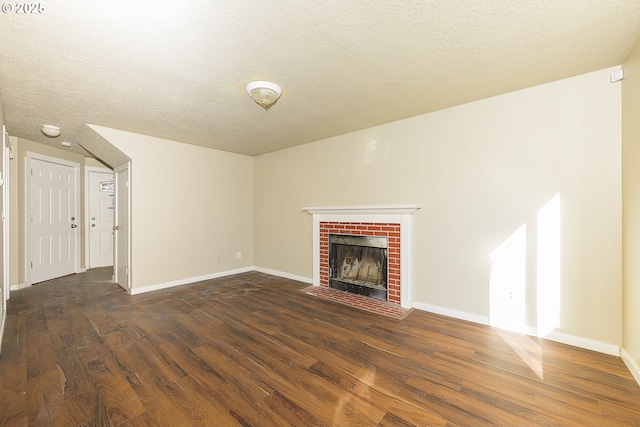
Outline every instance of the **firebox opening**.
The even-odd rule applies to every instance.
[[[331,234],[329,238],[329,287],[371,297],[383,301],[387,301],[387,261],[388,239],[384,237],[339,235]]]

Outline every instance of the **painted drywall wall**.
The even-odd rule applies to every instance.
[[[25,283],[27,278],[25,249],[26,245],[25,178],[26,153],[31,152],[74,162],[80,163],[80,177],[79,190],[80,198],[77,202],[79,220],[78,225],[80,245],[78,249],[81,269],[85,267],[84,255],[84,156],[68,151],[20,138],[12,138],[12,143],[15,143],[13,149],[16,154],[16,164],[12,163],[11,167],[15,167],[16,174],[12,176],[12,181],[10,199],[10,204],[12,208],[11,229],[11,254],[10,285],[17,285]],[[17,209],[14,216],[13,208]]]
[[[108,168],[108,166],[107,166],[98,160],[93,158],[85,158],[85,167],[91,167],[104,168]]]
[[[0,279],[0,337],[2,337],[4,328],[5,295],[4,290],[5,286],[4,273],[9,266],[4,264],[4,244],[1,244],[0,247],[0,265],[2,273],[2,277]],[[4,131],[5,120],[4,111],[1,95],[0,98],[0,132]],[[9,182],[4,178],[9,174],[9,170],[5,170],[4,163],[1,155],[0,157],[0,171],[5,182]],[[0,222],[0,237],[3,243],[10,237],[5,235],[5,232],[3,226],[3,222]],[[0,197],[0,211],[4,212],[5,206],[4,197]],[[0,143],[5,140],[3,136],[0,139]],[[2,345],[0,342],[0,349]]]
[[[623,349],[633,362],[636,378],[640,383],[640,264],[638,260],[640,256],[640,119],[640,55],[640,42],[638,42],[623,65],[625,75],[622,84],[623,126],[623,245]]]
[[[493,316],[490,298],[493,281],[504,276],[525,282],[527,330],[539,328],[539,319],[559,303],[556,332],[603,343],[615,349],[621,342],[621,84],[610,84],[609,77],[616,67],[388,124],[257,157],[255,169],[256,215],[256,266],[296,276],[312,277],[312,217],[300,208],[312,206],[419,204],[423,208],[414,215],[415,238],[413,303],[444,313],[457,313],[464,317],[489,320]],[[544,287],[552,286],[557,281],[555,302],[537,301]]]
[[[92,125],[93,129],[132,159],[131,176],[132,212],[131,229],[132,237],[131,272],[132,288],[145,288],[253,266],[253,234],[254,195],[253,184],[253,158],[249,157]],[[236,258],[237,252],[241,252],[241,259]]]

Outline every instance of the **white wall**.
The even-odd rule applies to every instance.
[[[147,136],[91,125],[93,129],[132,159],[131,175],[132,207],[132,258],[131,272],[133,293],[142,288],[160,287],[177,282],[188,282],[195,278],[251,267],[253,263],[253,217],[254,211],[253,158]],[[242,253],[242,259],[235,258],[237,251]]]
[[[419,204],[423,207],[415,216],[415,241],[414,302],[422,307],[473,319],[489,319],[490,311],[491,254],[520,227],[526,224],[526,244],[523,251],[526,281],[526,327],[537,328],[537,254],[539,211],[558,194],[560,210],[555,223],[560,227],[559,279],[560,287],[560,324],[556,332],[617,348],[621,343],[621,87],[608,81],[612,68],[392,123],[257,157],[255,163],[256,216],[256,266],[302,277],[312,277],[311,216],[299,209],[306,206]]]
[[[4,289],[6,284],[4,279],[5,277],[4,273],[9,266],[4,264],[4,244],[5,240],[9,239],[9,236],[5,234],[2,221],[0,221],[0,235],[2,242],[0,249],[0,264],[2,271],[2,276],[0,279],[0,339],[2,338],[4,329],[5,297]],[[5,121],[3,105],[1,95],[0,97],[0,132],[3,132]],[[3,179],[7,182],[6,177],[10,174],[9,170],[4,170],[4,163],[0,154],[0,170]],[[5,208],[4,203],[4,197],[0,197],[0,211],[4,211]],[[4,142],[4,136],[0,134],[0,143]],[[0,341],[0,350],[2,345]]]
[[[640,384],[640,264],[638,260],[640,256],[640,167],[640,122],[638,118],[640,114],[640,40],[623,65],[625,76],[623,83],[623,207],[623,281],[624,321],[623,343],[625,360],[634,374]]]

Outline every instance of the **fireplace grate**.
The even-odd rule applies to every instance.
[[[330,268],[329,287],[357,294],[371,297],[383,301],[387,301],[387,261],[388,239],[383,237],[343,235],[331,234],[329,238],[329,264]]]

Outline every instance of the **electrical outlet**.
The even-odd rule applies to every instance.
[[[241,253],[239,250],[236,255],[237,259],[241,259],[242,254]]]

